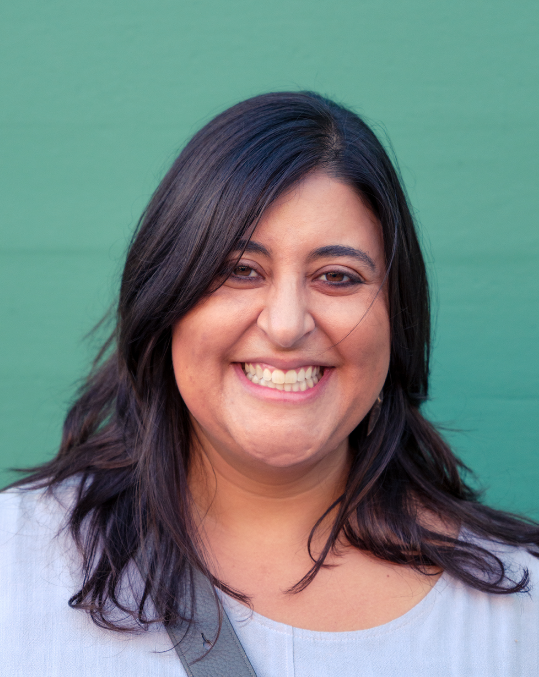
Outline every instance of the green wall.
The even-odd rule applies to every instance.
[[[538,213],[539,100],[538,45],[539,3],[535,0],[372,0],[248,2],[244,0],[92,0],[7,0],[0,23],[1,245],[0,272],[0,468],[44,461],[56,452],[64,410],[96,346],[82,339],[113,299],[129,233],[167,166],[189,136],[217,112],[243,98],[269,90],[311,88],[351,105],[391,139],[420,224],[434,287],[436,322],[431,417],[461,431],[449,435],[456,449],[479,476],[491,503],[539,515],[538,406]],[[3,483],[13,476],[4,470]]]

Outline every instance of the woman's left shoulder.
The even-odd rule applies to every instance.
[[[536,546],[531,545],[528,547],[514,547],[506,546],[498,555],[503,562],[506,572],[507,577],[516,582],[525,577],[528,582],[524,589],[535,601],[539,612],[539,551]]]
[[[539,602],[539,548],[533,544],[525,546],[516,546],[492,540],[478,539],[475,542],[494,556],[499,559],[503,566],[503,572],[508,581],[522,581],[524,576],[529,582],[524,591],[532,592],[533,590]]]
[[[465,598],[476,608],[488,607],[490,615],[496,612],[502,615],[511,614],[512,611],[518,615],[524,611],[534,617],[539,627],[539,549],[533,544],[517,546],[492,539],[479,538],[466,533],[463,539],[461,533],[461,539],[473,543],[491,555],[485,557],[474,574],[479,579],[491,584],[500,584],[507,592],[490,593],[485,589],[470,587],[461,581],[457,583],[454,579],[451,586],[458,597]]]

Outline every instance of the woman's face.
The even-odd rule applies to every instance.
[[[348,436],[369,411],[382,389],[388,370],[390,350],[390,327],[385,289],[380,290],[385,271],[381,225],[350,186],[316,172],[271,206],[265,213],[237,266],[225,283],[181,319],[172,330],[172,358],[177,386],[190,412],[195,430],[203,445],[237,467],[287,468],[313,463],[345,444]]]

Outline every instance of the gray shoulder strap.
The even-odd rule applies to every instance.
[[[220,605],[222,618],[221,629],[219,633],[216,600],[211,583],[200,572],[194,574],[196,593],[195,620],[186,636],[182,626],[168,626],[167,631],[177,653],[189,677],[256,677],[256,674],[246,654],[222,605]],[[185,639],[180,643],[185,634]]]
[[[193,622],[188,629],[182,624],[166,626],[168,634],[188,677],[257,677],[255,672],[220,601],[218,607],[213,588],[210,582],[202,573],[195,571],[193,575],[196,603]],[[142,558],[138,555],[135,560],[143,578],[145,569]],[[218,608],[221,614],[221,628],[219,632]]]

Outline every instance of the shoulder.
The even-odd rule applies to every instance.
[[[445,626],[455,624],[462,629],[466,628],[472,637],[479,634],[505,646],[509,643],[526,639],[525,643],[537,650],[538,646],[536,637],[539,637],[539,558],[534,554],[535,546],[526,547],[517,547],[485,539],[473,539],[475,543],[497,558],[501,564],[497,575],[505,579],[503,585],[506,589],[522,582],[522,592],[493,593],[480,590],[448,575],[444,576],[445,582],[445,594],[441,596],[438,611],[441,616],[438,621]],[[492,575],[480,570],[473,572],[493,583]]]
[[[33,487],[29,485],[5,490],[0,493],[0,564],[4,558],[7,552],[19,551],[22,557],[24,549],[35,550],[52,541],[64,530],[74,500],[78,482],[70,481],[49,489]]]
[[[0,633],[1,673],[8,675],[43,675],[88,677],[101,674],[114,675],[143,674],[184,675],[175,653],[171,652],[167,632],[157,627],[146,633],[132,634],[115,633],[96,626],[87,613],[70,608],[68,601],[81,585],[81,560],[66,523],[77,495],[78,480],[60,484],[52,490],[25,487],[0,491],[0,576],[2,580],[2,613],[0,617]]]
[[[45,609],[53,607],[53,599],[61,589],[66,601],[71,596],[73,587],[73,573],[77,570],[78,554],[66,525],[73,493],[73,486],[65,483],[55,491],[27,486],[0,492],[0,575],[3,581],[5,594],[3,601],[5,609],[20,613],[22,608],[33,609]]]
[[[495,545],[491,550],[495,555],[499,557],[503,564],[507,579],[516,583],[526,578],[527,583],[524,587],[524,591],[534,603],[539,615],[539,552],[536,546],[524,547],[515,547]]]
[[[465,534],[463,540],[479,546],[500,562],[500,574],[504,576],[508,585],[512,585],[521,581],[527,581],[523,591],[536,594],[539,602],[539,548],[533,544],[519,547],[491,539],[480,538],[469,534]],[[478,572],[480,578],[482,572]]]
[[[4,518],[14,517],[25,520],[40,516],[57,517],[61,514],[66,514],[73,505],[79,485],[79,477],[74,477],[59,484],[48,487],[35,486],[30,484],[0,491],[0,510]]]

